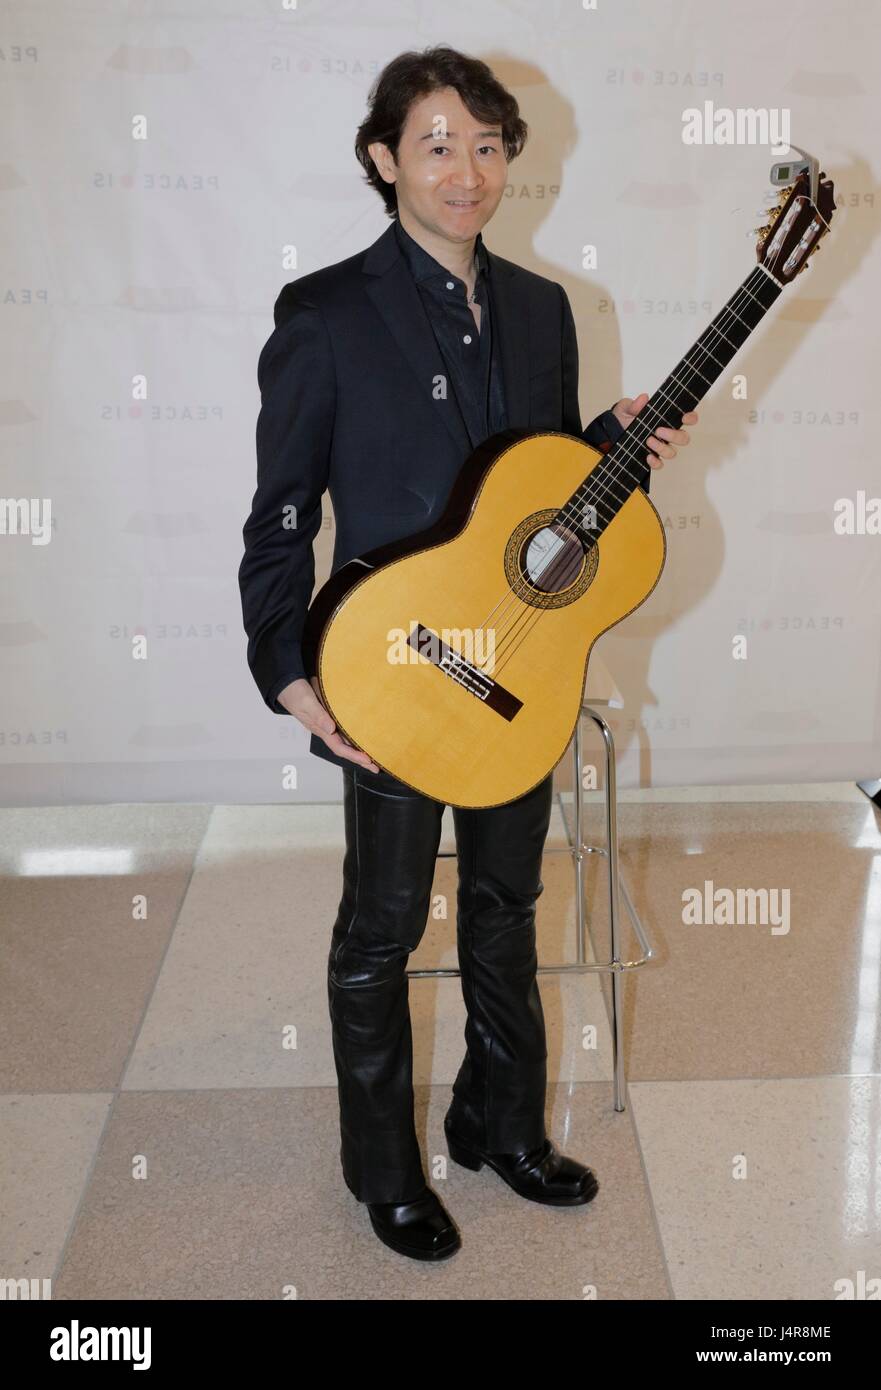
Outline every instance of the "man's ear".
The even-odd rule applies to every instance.
[[[391,152],[385,144],[377,141],[368,145],[368,151],[381,177],[387,182],[396,182],[396,164]]]

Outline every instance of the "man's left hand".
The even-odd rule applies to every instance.
[[[653,469],[661,469],[664,465],[664,460],[676,457],[677,449],[673,445],[686,446],[690,441],[690,436],[686,428],[674,429],[664,426],[659,426],[656,432],[649,436],[646,442],[650,450],[645,459]],[[641,393],[638,397],[631,399],[625,398],[616,403],[612,410],[622,427],[627,428],[648,402],[650,396],[646,393]],[[692,426],[698,423],[698,414],[695,410],[682,414],[682,426]]]

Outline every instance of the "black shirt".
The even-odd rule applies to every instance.
[[[481,326],[479,332],[468,303],[466,283],[441,265],[395,219],[395,227],[399,244],[410,268],[448,373],[449,385],[461,409],[473,449],[490,436],[507,427],[504,386],[499,352],[494,342],[490,264],[480,232],[475,239],[475,258],[477,265],[474,296],[481,309]]]

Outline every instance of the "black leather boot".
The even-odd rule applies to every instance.
[[[586,1204],[596,1195],[599,1186],[595,1173],[589,1168],[559,1153],[550,1139],[531,1149],[513,1153],[491,1154],[479,1151],[459,1140],[446,1123],[444,1127],[451,1159],[472,1171],[479,1171],[484,1163],[491,1168],[517,1193],[527,1199],[550,1205],[567,1206]]]
[[[415,1199],[404,1203],[368,1203],[367,1207],[373,1229],[381,1241],[396,1252],[414,1259],[429,1261],[444,1259],[454,1254],[461,1247],[461,1239],[452,1219],[435,1193],[427,1185],[424,1192]]]

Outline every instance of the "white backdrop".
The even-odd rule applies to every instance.
[[[766,146],[684,145],[681,113],[690,106],[790,108],[792,142],[817,154],[837,187],[839,211],[817,263],[787,290],[733,367],[747,376],[748,400],[734,400],[728,376],[708,396],[691,446],[653,478],[651,495],[668,528],[668,565],[648,602],[596,645],[627,701],[614,718],[622,786],[847,779],[880,774],[879,691],[881,536],[835,534],[836,502],[879,497],[876,209],[873,135],[881,126],[877,85],[881,8],[867,0],[599,2],[595,11],[574,0],[318,3],[271,0],[31,0],[2,6],[0,195],[3,211],[2,388],[3,498],[27,500],[37,530],[51,499],[50,535],[0,534],[3,800],[7,804],[77,800],[320,800],[340,797],[341,773],[309,755],[305,730],[265,708],[247,668],[236,574],[255,478],[256,364],[282,284],[370,244],[388,224],[378,196],[364,185],[351,148],[371,81],[396,52],[443,41],[485,59],[516,95],[532,133],[485,239],[492,250],[565,284],[579,327],[584,422],[619,397],[654,389],[749,270],[772,157]],[[318,583],[329,573],[334,522],[328,498],[317,550]],[[736,635],[748,636],[748,660],[731,657]],[[597,269],[582,269],[582,247],[597,246]],[[136,635],[146,635],[146,660],[134,659]],[[132,398],[136,377],[146,378],[146,399]],[[135,118],[144,118],[147,139],[132,139]]]

